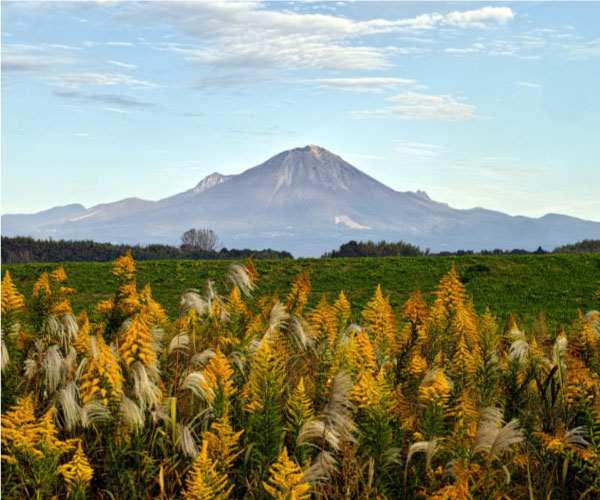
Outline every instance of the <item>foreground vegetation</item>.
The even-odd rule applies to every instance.
[[[504,328],[487,309],[478,314],[451,261],[428,301],[415,289],[401,307],[393,307],[385,293],[371,281],[371,297],[360,312],[354,312],[343,290],[332,300],[313,290],[307,272],[298,273],[285,293],[268,293],[252,260],[222,269],[220,289],[209,279],[203,291],[187,290],[180,299],[178,316],[170,320],[148,286],[138,286],[139,271],[130,255],[119,258],[110,271],[115,281],[112,295],[75,317],[70,299],[75,293],[63,266],[41,273],[25,299],[6,271],[2,283],[2,485],[4,498],[195,499],[402,499],[599,498],[600,492],[600,314],[576,312],[566,329],[548,330],[542,321],[528,331],[511,319]],[[597,288],[599,272],[584,277]],[[590,293],[589,301],[600,301],[600,290]]]
[[[289,285],[299,272],[309,272],[313,292],[308,299],[308,307],[315,307],[323,293],[331,303],[343,289],[352,308],[352,321],[360,321],[360,312],[372,295],[374,286],[378,283],[394,308],[401,307],[416,287],[420,288],[426,301],[431,302],[434,298],[432,293],[440,279],[454,263],[460,279],[473,297],[476,310],[481,314],[489,304],[492,313],[504,322],[509,314],[515,315],[520,323],[531,327],[543,320],[542,313],[549,328],[554,329],[571,321],[579,308],[585,311],[595,307],[594,296],[600,274],[600,254],[578,254],[574,255],[510,255],[490,256],[327,259],[265,260],[254,261],[261,278],[258,284],[258,292],[248,299],[252,306],[260,295],[277,293],[284,298],[289,290]],[[225,261],[199,261],[181,260],[137,262],[137,283],[142,286],[150,283],[156,300],[164,306],[171,321],[179,315],[179,298],[189,288],[203,288],[206,279],[211,279],[220,293],[226,293],[226,288],[222,286],[223,278],[230,263]],[[69,297],[76,313],[84,309],[92,311],[96,303],[112,297],[118,280],[110,273],[111,263],[63,263],[68,276],[66,285],[77,291]],[[47,264],[19,264],[2,267],[9,270],[16,284],[27,296],[31,296],[36,279],[42,272],[58,267]]]

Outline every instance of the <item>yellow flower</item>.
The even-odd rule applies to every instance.
[[[200,383],[201,387],[207,394],[207,400],[212,401],[217,391],[222,390],[223,397],[228,398],[237,392],[233,384],[232,376],[234,372],[230,362],[222,352],[218,346],[215,355],[209,361],[202,373],[205,381]]]
[[[135,263],[133,257],[132,259],[131,250],[128,250],[125,256],[122,256],[116,259],[112,273],[120,279],[126,281],[133,279],[135,272]]]
[[[82,402],[85,403],[95,398],[99,399],[107,406],[110,400],[117,401],[122,391],[123,378],[120,366],[112,350],[106,343],[101,334],[89,337],[89,347],[85,348],[89,355],[84,371],[80,379],[80,384],[79,388],[81,395]]]
[[[289,459],[286,447],[285,446],[276,463],[272,465],[269,471],[270,475],[268,482],[263,482],[263,486],[265,490],[273,499],[280,500],[307,500],[311,497],[309,492],[310,488],[309,484],[301,482],[303,477],[302,471],[298,465]]]
[[[451,389],[449,381],[446,377],[443,369],[439,369],[434,372],[430,372],[430,374],[426,375],[424,380],[419,388],[419,395],[424,402],[440,403],[438,404],[446,405],[450,397]]]
[[[308,295],[310,291],[311,285],[308,272],[300,273],[292,283],[290,292],[287,297],[286,305],[288,312],[293,310],[296,314],[300,314],[308,299]]]
[[[376,346],[384,350],[391,347],[396,331],[396,321],[388,298],[384,298],[382,292],[380,285],[378,285],[375,294],[364,309],[361,314],[366,323],[366,326],[372,334],[373,341]]]
[[[18,312],[23,311],[25,307],[24,296],[19,292],[14,284],[8,271],[7,270],[1,284],[1,313],[4,314],[11,312]]]
[[[154,350],[152,343],[152,337],[146,322],[139,314],[134,316],[129,325],[122,334],[121,342],[118,349],[120,358],[128,367],[136,361],[140,361],[144,366],[149,367],[156,361]]]
[[[77,449],[71,461],[59,467],[58,472],[62,474],[67,484],[67,489],[71,492],[81,487],[87,487],[93,476],[93,469],[91,468],[87,458],[82,449],[81,440],[78,440]]]
[[[209,431],[205,431],[202,435],[202,440],[207,443],[208,454],[211,459],[217,463],[217,469],[221,472],[227,473],[232,465],[234,460],[238,457],[242,450],[239,449],[239,440],[244,431],[234,432],[229,420],[228,412],[225,412],[225,414],[215,422],[211,426]]]
[[[201,450],[195,462],[186,479],[186,488],[183,493],[183,498],[187,500],[225,500],[229,498],[233,486],[227,487],[227,478],[226,474],[218,472],[217,467],[217,462],[211,459],[208,455],[208,442],[203,440]]]
[[[303,376],[301,377],[296,388],[292,392],[287,401],[287,419],[289,429],[297,433],[299,431],[303,424],[312,419],[314,412],[311,400],[306,393]]]
[[[376,366],[376,360],[373,346],[365,330],[361,330],[357,336],[351,341],[349,353],[349,363],[354,373],[359,373],[365,370],[373,370]]]
[[[34,285],[33,290],[33,297],[39,297],[41,293],[43,295],[51,295],[50,282],[49,277],[47,272],[43,272]]]
[[[66,280],[67,276],[63,266],[60,266],[59,268],[54,271],[50,274],[50,277],[54,282],[59,283],[65,280]]]

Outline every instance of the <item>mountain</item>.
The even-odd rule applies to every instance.
[[[80,204],[55,208],[32,215],[2,215],[2,232],[4,236],[29,235],[39,238],[88,239],[118,243],[160,243],[177,244],[182,233],[192,227],[213,229],[228,248],[271,248],[291,251],[295,256],[317,256],[350,240],[403,240],[434,251],[465,249],[523,248],[532,250],[540,246],[547,249],[588,238],[600,238],[600,223],[554,214],[535,219],[505,214],[480,208],[459,210],[432,200],[424,191],[410,192],[395,191],[362,172],[338,156],[316,145],[285,151],[238,175],[211,174],[190,190],[156,201],[130,198],[85,209]]]

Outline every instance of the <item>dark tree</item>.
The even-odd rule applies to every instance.
[[[180,249],[187,252],[194,251],[216,251],[218,246],[218,238],[215,232],[209,229],[190,229],[181,235],[181,242]]]

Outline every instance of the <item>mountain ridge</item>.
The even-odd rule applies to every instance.
[[[131,198],[89,207],[73,204],[62,210],[57,207],[33,215],[2,215],[2,234],[6,236],[24,235],[41,238],[86,239],[133,244],[164,243],[175,244],[184,231],[193,227],[214,229],[227,247],[271,248],[291,251],[295,256],[317,256],[352,239],[403,240],[435,251],[465,249],[523,248],[534,249],[541,246],[550,248],[582,239],[600,237],[600,223],[559,215],[548,214],[539,218],[513,216],[479,207],[466,210],[454,209],[447,204],[431,200],[425,191],[403,192],[394,190],[345,161],[342,157],[315,144],[278,153],[260,164],[234,175],[225,175],[215,172],[205,177],[192,189],[155,201]]]

